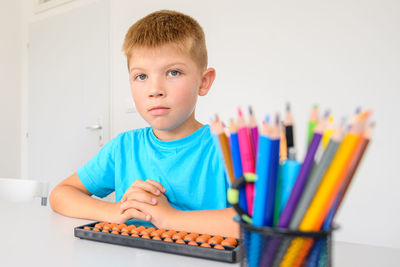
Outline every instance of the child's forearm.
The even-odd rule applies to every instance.
[[[119,213],[119,203],[111,203],[92,198],[87,190],[81,189],[69,183],[62,182],[50,193],[50,205],[53,210],[63,215],[71,217],[93,220],[104,221],[115,221]],[[66,181],[71,178],[70,176]]]
[[[207,233],[212,235],[216,235],[216,234],[224,236],[239,237],[239,224],[232,219],[236,214],[232,207],[226,209],[214,210],[192,211],[179,211],[171,218],[167,218],[163,228],[166,228],[190,232]]]
[[[52,192],[50,199],[51,206],[53,210],[63,215],[71,217],[94,220],[105,221],[112,221],[111,217],[113,208],[115,205],[115,203],[110,203],[93,198],[85,194],[70,186],[65,185],[61,186]]]

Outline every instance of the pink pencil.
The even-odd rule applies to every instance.
[[[238,134],[240,153],[241,156],[243,173],[250,173],[255,174],[255,164],[250,136],[249,130],[245,123],[242,112],[240,108],[238,108],[238,124],[237,122],[238,130]],[[247,200],[248,214],[252,216],[253,212],[254,187],[254,183],[247,183],[245,187],[246,194]]]
[[[249,120],[249,124],[251,140],[253,152],[253,158],[256,158],[257,152],[258,142],[258,138],[259,134],[258,127],[255,117],[253,113],[253,110],[251,106],[249,106],[249,113],[250,115]]]

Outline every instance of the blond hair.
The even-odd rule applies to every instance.
[[[154,12],[142,18],[130,27],[125,37],[122,49],[129,61],[135,48],[155,48],[169,44],[175,44],[183,52],[188,53],[201,69],[205,69],[207,66],[207,53],[204,33],[198,22],[189,16],[175,11],[165,10],[159,10],[161,11]]]

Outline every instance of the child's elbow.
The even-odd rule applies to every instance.
[[[51,192],[49,196],[49,200],[50,206],[53,211],[57,211],[57,201],[59,193],[59,185],[57,185]]]

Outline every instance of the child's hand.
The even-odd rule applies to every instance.
[[[156,198],[166,191],[164,187],[159,183],[153,180],[147,179],[146,181],[136,180],[127,191],[126,191],[121,200],[120,210],[120,214],[128,219],[135,218],[145,220],[150,220],[151,218],[150,214],[147,214],[141,211],[141,204],[145,203],[152,205],[156,205],[158,201]],[[125,212],[125,211],[129,209],[129,212]]]
[[[121,204],[129,200],[133,200],[150,204],[155,205],[157,202],[157,198],[161,193],[165,193],[166,189],[159,183],[150,179],[145,180],[147,181],[137,180],[126,190],[121,200]]]
[[[167,197],[163,194],[161,194],[157,199],[159,200],[158,201],[157,205],[153,206],[147,205],[143,207],[143,211],[147,214],[151,214],[151,221],[156,227],[161,228],[165,228],[168,226],[166,225],[167,221],[171,222],[175,216],[179,211],[172,207],[168,201]]]
[[[169,203],[167,198],[164,194],[160,194],[157,198],[157,205],[150,205],[143,203],[139,203],[135,208],[140,210],[143,214],[150,215],[150,220],[156,227],[160,228],[164,228],[168,227],[166,223],[171,223],[179,212],[179,211],[172,207]],[[129,209],[126,209],[124,213],[128,213],[133,212]]]

